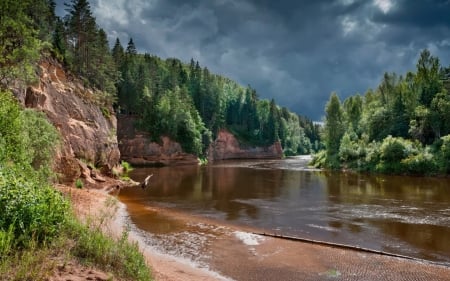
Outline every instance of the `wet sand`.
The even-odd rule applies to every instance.
[[[232,225],[227,223],[167,208],[153,206],[144,208],[138,203],[126,201],[127,209],[135,220],[135,225],[144,230],[139,237],[143,244],[152,244],[150,251],[166,251],[185,258],[180,260],[194,260],[191,266],[207,267],[210,273],[215,272],[216,281],[225,278],[236,280],[387,280],[450,280],[450,267],[405,259],[326,246],[262,236],[251,234],[257,230],[249,227]],[[165,220],[170,224],[167,231],[159,229],[150,229],[151,221],[142,221],[149,218],[148,213],[153,213],[152,219]],[[159,232],[146,241],[144,231]],[[157,243],[155,247],[155,240],[162,240],[163,245]],[[198,280],[183,276],[188,280]],[[165,267],[161,272],[167,273]],[[159,265],[154,264],[156,271]],[[142,212],[142,217],[137,213]]]
[[[174,234],[164,233],[164,231],[149,240],[143,232],[131,225],[130,239],[138,242],[149,264],[153,268],[154,280],[317,280],[450,280],[450,267],[361,252],[261,236],[251,234],[253,229],[246,227],[239,227],[197,216],[163,208],[152,207],[140,212],[152,212],[162,215],[181,227],[181,232]],[[97,213],[104,208],[106,199],[110,196],[105,191],[93,190],[77,190],[77,195],[79,206],[84,215]],[[130,223],[126,208],[132,211],[133,206],[127,203],[128,207],[118,202],[118,210],[109,228],[117,236]],[[173,247],[188,248],[187,253],[170,251],[171,254],[162,253],[161,248],[151,244],[156,238],[167,242]],[[202,240],[196,244],[192,246],[192,240]]]

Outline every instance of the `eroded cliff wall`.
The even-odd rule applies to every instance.
[[[85,173],[85,163],[91,163],[107,172],[119,163],[120,157],[117,138],[117,122],[114,114],[107,114],[113,110],[106,108],[101,109],[95,93],[84,87],[80,80],[70,77],[56,60],[46,58],[40,64],[39,82],[34,86],[28,87],[25,92],[16,94],[21,102],[27,107],[43,111],[58,130],[62,138],[62,144],[59,148],[55,162],[56,171],[60,174],[60,180],[64,182],[74,181]]]
[[[134,124],[137,118],[127,115],[118,115],[118,132],[119,146],[122,159],[136,166],[147,166],[170,165],[191,165],[199,163],[197,157],[194,155],[183,152],[180,144],[171,140],[170,138],[164,136],[160,138],[160,142],[152,142],[148,133],[143,132],[136,130]]]
[[[277,159],[283,157],[283,151],[280,142],[277,142],[270,146],[264,147],[243,147],[232,133],[224,129],[219,131],[218,136],[214,142],[210,145],[208,153],[208,161],[214,161],[230,159]]]

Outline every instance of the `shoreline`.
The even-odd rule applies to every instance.
[[[334,278],[349,280],[384,280],[450,280],[450,267],[367,253],[361,253],[354,251],[293,241],[285,241],[274,238],[252,235],[252,229],[245,227],[232,226],[212,220],[150,205],[146,211],[153,211],[162,212],[165,216],[193,225],[204,225],[226,229],[213,235],[205,234],[211,242],[205,244],[201,250],[208,253],[207,268],[202,268],[188,260],[168,254],[161,253],[152,246],[146,243],[145,237],[137,227],[128,225],[131,221],[125,203],[117,201],[118,209],[111,223],[111,235],[120,235],[124,229],[129,229],[129,237],[131,241],[137,242],[153,272],[154,280],[254,280],[300,280],[327,280]],[[93,213],[101,208],[107,198],[118,198],[113,194],[109,194],[106,190],[92,189],[81,190],[91,201],[91,207],[87,208]],[[181,240],[188,234],[182,234]]]
[[[174,281],[197,280],[205,281],[222,280],[230,280],[212,271],[196,267],[185,260],[162,253],[159,253],[146,244],[142,237],[135,231],[128,229],[130,228],[127,224],[127,213],[125,204],[119,201],[116,196],[109,191],[105,187],[100,188],[96,187],[92,188],[77,189],[73,187],[62,185],[57,185],[56,188],[60,191],[71,201],[71,205],[77,217],[84,222],[109,212],[113,213],[104,230],[105,234],[115,237],[120,237],[124,231],[128,231],[129,241],[137,243],[149,266],[151,268],[153,277],[155,281]],[[109,199],[117,200],[113,210],[104,209]]]

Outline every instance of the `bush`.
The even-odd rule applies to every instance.
[[[404,140],[401,138],[394,138],[391,136],[389,136],[383,140],[381,147],[381,160],[385,162],[386,163],[392,163],[399,162],[406,156],[405,149]]]
[[[51,168],[56,148],[60,142],[59,135],[54,126],[48,122],[44,113],[35,111],[30,109],[26,109],[21,112],[22,124],[22,133],[26,142],[27,151],[29,164],[36,170],[39,170],[45,178],[49,178],[51,174]]]
[[[128,173],[132,171],[133,169],[130,163],[129,163],[125,161],[121,161],[121,165],[123,169],[123,172],[124,176],[128,176]]]
[[[50,240],[57,235],[62,225],[64,224],[68,206],[63,197],[47,184],[51,169],[51,163],[58,135],[53,126],[49,124],[44,115],[30,110],[22,111],[10,92],[0,92],[0,208],[0,227],[2,243],[2,251],[6,251],[7,242],[12,232],[15,242],[15,246],[27,246],[28,241],[35,241],[39,243]]]
[[[339,150],[339,158],[341,162],[349,166],[349,167],[356,168],[354,167],[359,165],[357,160],[362,156],[360,154],[362,151],[359,146],[357,142],[353,140],[356,136],[356,134],[353,138],[352,135],[348,133],[345,133],[341,141],[340,147]]]
[[[5,231],[12,229],[18,246],[27,246],[27,242],[34,239],[38,242],[43,242],[51,239],[57,235],[61,227],[65,222],[68,209],[68,204],[59,193],[55,191],[52,187],[44,185],[32,174],[22,175],[20,169],[8,168],[0,168],[0,213],[2,214],[0,218],[0,230]]]
[[[25,140],[22,136],[23,131],[22,126],[22,119],[20,115],[20,107],[10,92],[6,92],[0,91],[0,159],[0,163],[5,162],[16,163],[18,164],[27,162],[26,147],[24,140]]]
[[[411,155],[401,161],[404,171],[410,174],[422,175],[427,174],[431,174],[436,173],[438,167],[436,163],[432,154],[425,150],[416,155]]]
[[[313,155],[313,157],[310,163],[308,164],[315,168],[323,168],[325,165],[326,154],[326,150],[321,150],[319,151]]]
[[[440,148],[439,159],[439,165],[442,172],[446,173],[450,173],[450,135],[448,135],[441,138],[442,142],[442,144]]]

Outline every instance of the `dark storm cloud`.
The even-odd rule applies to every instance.
[[[351,0],[320,1],[226,0],[203,1],[157,0],[91,0],[91,6],[99,25],[105,29],[112,42],[117,36],[125,46],[131,36],[141,52],[148,52],[163,57],[177,57],[186,62],[193,58],[214,72],[225,75],[244,85],[250,84],[259,94],[261,98],[274,98],[281,105],[317,120],[321,118],[324,106],[331,92],[336,91],[342,99],[357,92],[364,93],[367,89],[376,87],[385,71],[401,73],[414,69],[418,55],[423,48],[429,48],[433,54],[439,56],[444,66],[450,63],[450,18],[449,1]]]
[[[450,1],[446,0],[425,0],[417,1],[399,0],[398,3],[399,9],[393,9],[391,13],[386,14],[379,12],[375,15],[374,20],[377,22],[387,23],[406,26],[415,26],[421,29],[425,28],[442,27],[449,27],[450,23]]]

